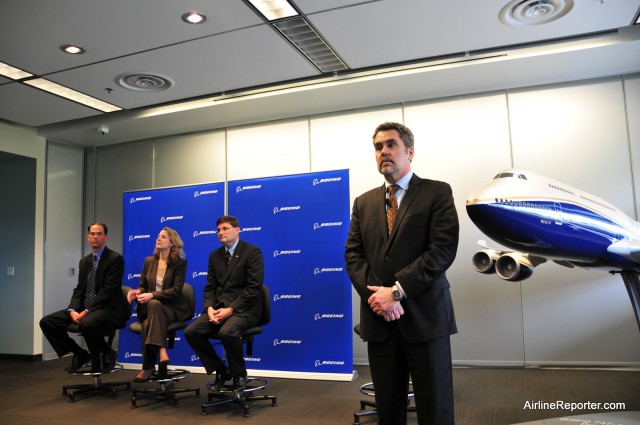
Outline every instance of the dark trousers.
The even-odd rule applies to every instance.
[[[227,357],[229,373],[232,377],[239,376],[246,376],[246,364],[245,366],[243,343],[241,337],[241,332],[257,323],[258,318],[249,318],[232,315],[223,323],[219,325],[209,322],[207,313],[203,313],[185,329],[184,334],[188,343],[194,350],[199,357],[208,374],[212,374],[214,371],[221,372],[225,367],[209,340],[209,338],[220,340],[224,348]]]
[[[61,310],[43,317],[40,321],[40,327],[43,333],[54,349],[60,358],[70,352],[76,354],[82,351],[82,348],[71,338],[66,330],[67,326],[72,323],[69,312],[65,310]],[[110,348],[105,340],[105,336],[110,330],[118,328],[110,320],[108,313],[102,310],[98,310],[91,313],[82,320],[79,324],[79,329],[86,342],[89,351],[93,360],[99,359],[100,354],[108,352]]]
[[[413,390],[419,425],[454,425],[452,368],[450,340],[448,336],[425,342],[414,343],[406,341],[401,335],[396,325],[392,327],[389,337],[383,342],[368,342],[368,353],[375,394],[377,412],[380,425],[405,425],[407,418],[407,397],[410,378],[413,384]]]
[[[144,318],[141,323],[143,350],[143,359],[142,370],[148,370],[153,369],[157,359],[158,351],[159,347],[166,347],[168,331],[167,330],[169,322],[177,321],[177,317],[175,311],[168,306],[157,300],[152,299],[147,304],[143,304],[144,308]],[[138,315],[141,316],[141,309],[139,304]]]

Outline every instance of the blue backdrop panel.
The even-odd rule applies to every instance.
[[[187,273],[185,281],[193,285],[196,297],[196,314],[202,313],[203,291],[206,281],[208,253],[220,245],[216,233],[216,219],[224,214],[224,183],[213,183],[199,185],[130,192],[123,193],[123,254],[125,261],[125,275],[123,284],[137,289],[144,258],[153,254],[157,236],[163,227],[170,227],[179,233],[185,245],[185,257],[188,261]],[[124,363],[141,363],[141,337],[125,329],[120,333],[119,340],[118,361]],[[172,365],[200,365],[180,331],[177,336],[175,347],[170,354]],[[135,303],[130,322],[136,320]]]
[[[228,182],[228,198],[229,214],[238,217],[242,229],[241,238],[261,248],[265,261],[265,283],[270,287],[272,314],[270,324],[264,327],[264,333],[255,339],[253,358],[247,358],[248,369],[289,371],[324,374],[351,374],[353,370],[351,285],[344,267],[344,243],[348,232],[350,208],[348,170],[326,172]]]

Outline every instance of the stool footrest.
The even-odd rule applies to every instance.
[[[207,409],[216,406],[233,403],[236,404],[243,409],[245,418],[249,416],[249,406],[248,401],[271,400],[271,407],[277,406],[277,396],[269,395],[254,395],[254,392],[263,389],[268,385],[268,381],[262,378],[248,377],[245,389],[240,391],[232,389],[232,385],[226,385],[220,390],[214,390],[209,392],[208,397],[208,402],[202,403],[202,415],[207,415]]]

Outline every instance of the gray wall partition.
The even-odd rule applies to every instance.
[[[0,211],[0,234],[2,238],[0,245],[0,285],[2,292],[0,299],[0,310],[4,318],[0,322],[0,338],[3,354],[24,354],[33,352],[34,326],[29,318],[34,317],[34,262],[36,202],[36,159],[24,157],[19,155],[3,154],[0,164],[0,197],[2,204]]]
[[[77,284],[78,262],[83,255],[81,242],[86,240],[86,230],[82,227],[83,173],[84,154],[82,149],[49,141],[47,149],[47,157],[46,238],[46,248],[44,270],[45,282],[43,296],[43,315],[65,308],[69,303],[73,290]],[[43,359],[57,358],[56,353],[47,340],[43,337]],[[84,344],[84,338],[75,337],[80,344]]]
[[[449,273],[460,332],[452,338],[455,365],[493,366],[640,366],[640,334],[621,278],[599,271],[565,269],[552,263],[542,264],[528,281],[508,284],[494,276],[479,275],[470,268],[477,240],[486,238],[471,222],[465,212],[465,199],[472,190],[491,179],[500,170],[514,166],[543,174],[604,198],[637,220],[640,178],[640,77],[616,78],[407,103],[223,129],[209,132],[97,149],[87,156],[87,208],[86,223],[92,216],[112,224],[111,248],[121,249],[122,214],[122,191],[349,168],[351,200],[364,191],[383,183],[376,170],[371,138],[375,126],[386,120],[402,121],[415,131],[416,141],[413,169],[419,176],[447,181],[452,185],[461,224],[460,244],[457,258]],[[366,347],[354,334],[354,363],[367,363]],[[358,321],[358,300],[353,292],[354,322]],[[191,256],[209,254],[189,252]]]

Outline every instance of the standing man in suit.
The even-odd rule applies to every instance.
[[[82,258],[79,263],[78,283],[73,292],[70,303],[66,309],[49,314],[40,320],[40,326],[46,338],[51,344],[60,358],[70,352],[74,354],[69,371],[78,370],[91,359],[92,365],[92,372],[97,373],[101,370],[110,370],[115,366],[116,353],[106,342],[104,336],[106,330],[122,328],[127,322],[127,308],[122,296],[122,280],[124,272],[124,259],[120,254],[107,248],[106,244],[109,238],[107,224],[96,222],[89,226],[87,238],[93,252]],[[70,323],[77,323],[87,345],[89,352],[81,348],[67,333],[66,328]]]
[[[231,216],[222,216],[217,221],[217,234],[222,246],[209,254],[207,281],[204,291],[204,313],[186,328],[184,333],[187,341],[199,357],[208,374],[217,373],[212,388],[221,389],[227,380],[233,379],[232,389],[239,391],[245,389],[247,372],[244,357],[243,343],[241,337],[242,331],[256,325],[262,314],[261,288],[264,276],[264,262],[261,250],[255,246],[240,240],[240,226],[238,220]],[[222,362],[210,342],[209,338],[220,340],[225,350],[228,362],[228,367]]]
[[[412,380],[419,425],[454,425],[450,335],[457,332],[449,284],[445,274],[455,258],[458,241],[459,225],[451,188],[447,183],[420,178],[410,170],[414,152],[414,137],[410,129],[400,123],[383,123],[375,129],[373,140],[378,170],[385,178],[384,185],[364,193],[354,201],[345,254],[347,271],[354,287],[361,297],[360,335],[367,343],[379,423],[383,425],[406,424],[408,381]]]

